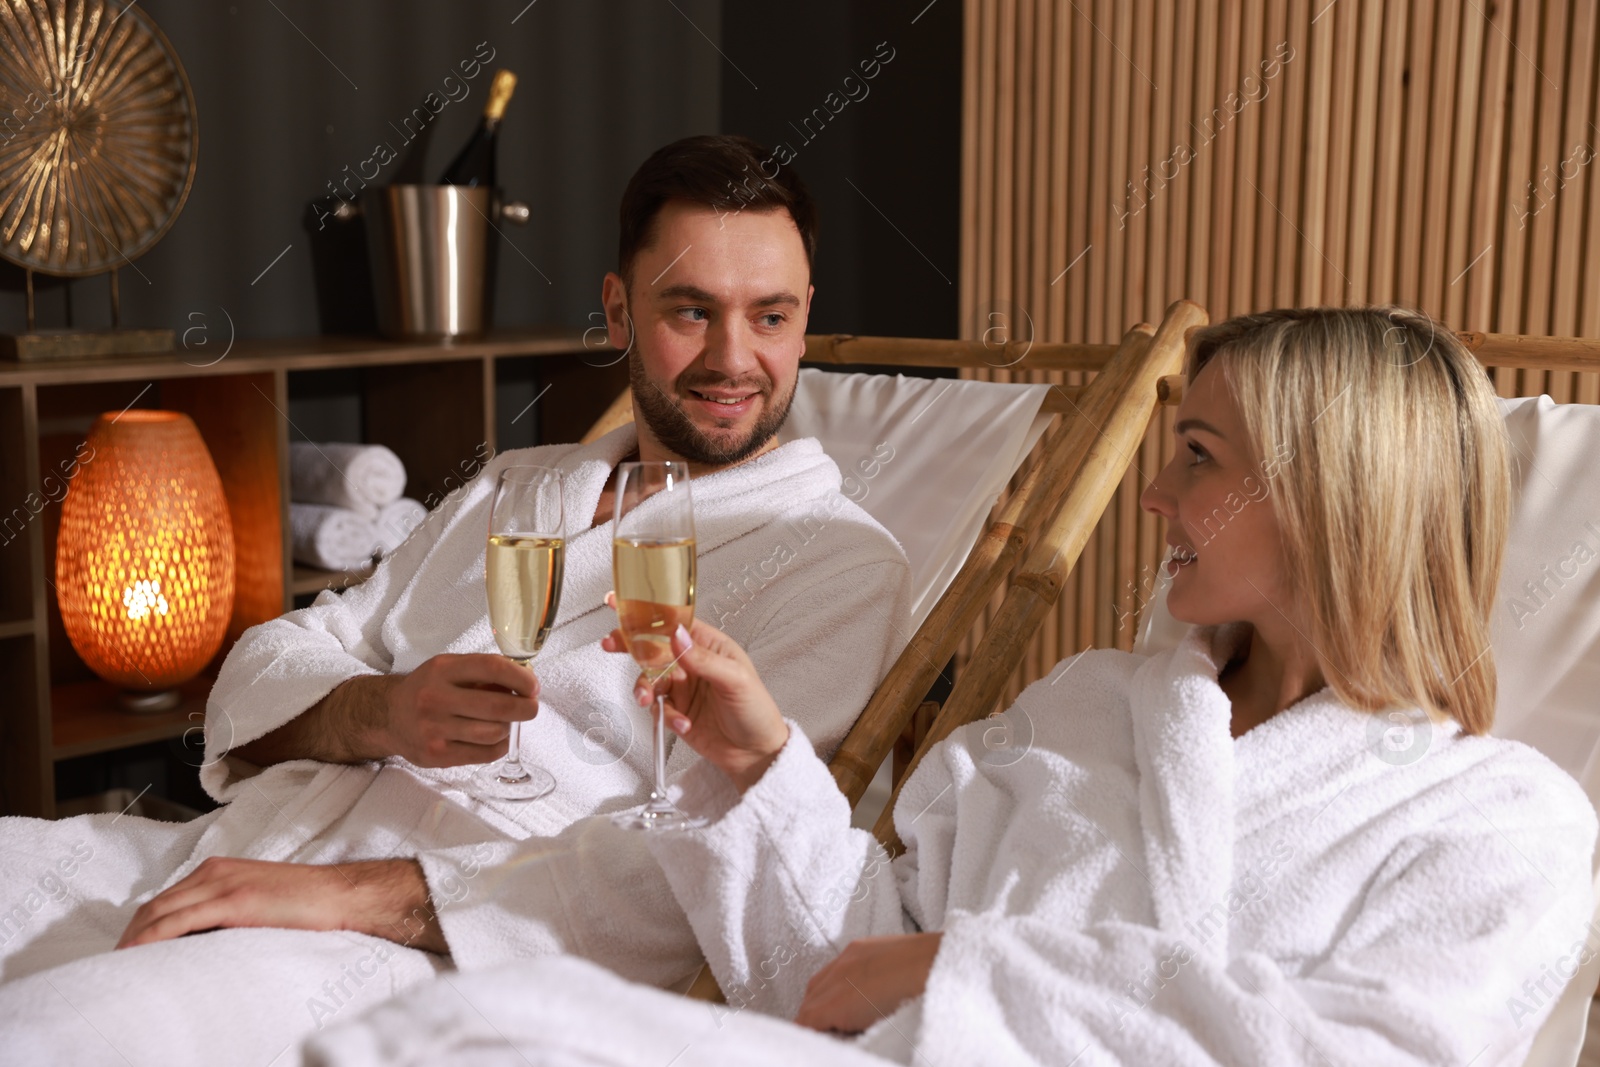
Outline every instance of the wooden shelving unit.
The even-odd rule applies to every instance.
[[[292,608],[297,598],[358,583],[371,571],[333,572],[292,564],[288,537],[290,400],[293,375],[357,368],[365,440],[393,448],[408,469],[406,495],[428,502],[468,479],[487,450],[499,450],[496,417],[497,372],[505,361],[539,356],[538,380],[553,386],[540,408],[541,441],[572,440],[626,383],[626,367],[588,354],[578,333],[524,333],[453,345],[382,342],[374,339],[332,338],[238,344],[222,359],[186,353],[33,364],[0,364],[0,813],[53,816],[56,761],[179,737],[203,724],[206,695],[224,656],[244,630]],[[137,716],[115,706],[113,688],[90,674],[64,635],[53,589],[61,481],[46,482],[84,439],[95,416],[132,405],[183,411],[196,421],[221,475],[234,525],[237,575],[234,610],[222,650],[202,675],[186,685],[177,711]]]
[[[293,563],[289,586],[290,596],[298,596],[315,594],[325,589],[341,590],[361,582],[371,575],[374,565],[343,571],[331,571],[300,563]]]
[[[204,726],[206,700],[214,678],[202,675],[181,685],[182,701],[177,708],[166,713],[134,714],[120,710],[115,702],[116,688],[99,680],[52,686],[52,759],[61,760],[178,737]]]

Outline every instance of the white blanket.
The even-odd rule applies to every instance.
[[[1230,704],[1215,680],[1230,631],[1196,630],[1176,649],[1149,658],[1101,650],[1068,660],[1026,691],[1006,717],[965,727],[919,766],[894,812],[907,854],[888,865],[798,737],[737,805],[725,778],[705,764],[686,777],[687,802],[726,812],[707,830],[652,842],[731,1002],[786,1016],[795,1012],[810,976],[854,938],[924,929],[945,931],[925,993],[864,1035],[863,1046],[917,1064],[1040,1063],[1287,1064],[1518,1064],[1560,982],[1575,967],[1592,904],[1589,871],[1596,817],[1575,782],[1531,748],[1397,712],[1381,717],[1350,710],[1325,689],[1236,740],[1230,738]]]
[[[172,827],[143,820],[0,820],[0,904],[19,898],[80,838],[109,860],[79,872],[68,895],[0,948],[0,1029],[57,1033],[69,1024],[65,1000],[47,1026],[38,998],[15,996],[9,980],[75,961],[89,989],[121,988],[137,1004],[174,987],[163,946],[83,959],[110,948],[136,906],[212,854],[321,864],[401,855],[421,858],[457,967],[470,968],[524,955],[571,950],[630,967],[629,977],[667,984],[692,967],[698,950],[685,918],[641,839],[592,816],[644,802],[650,770],[648,717],[630,701],[636,667],[597,646],[615,618],[601,600],[611,584],[609,524],[584,530],[613,467],[635,444],[631,425],[589,446],[551,446],[502,454],[448,500],[363,585],[249,630],[230,654],[211,696],[202,782],[228,806],[194,824]],[[226,752],[285,723],[351,676],[410,670],[439,652],[495,652],[482,585],[488,502],[498,469],[516,462],[564,468],[572,522],[561,611],[535,668],[542,682],[540,714],[523,728],[524,755],[555,774],[556,793],[531,803],[499,802],[472,795],[473,767],[425,771],[396,758],[380,764],[341,767],[300,760],[260,771]],[[723,589],[716,618],[745,645],[776,693],[825,748],[836,746],[905,640],[906,564],[891,536],[839,493],[839,470],[810,439],[694,482],[700,574]],[[232,1020],[247,1011],[270,1019],[286,1043],[310,1029],[321,964],[298,974],[291,963],[305,939],[261,930],[236,932],[230,954],[213,953],[181,978],[187,1008],[120,1014],[127,1028],[110,1035],[124,1048],[159,1048],[172,1027],[197,1028],[218,1048],[237,1050]],[[668,762],[677,775],[699,758],[679,745]],[[404,949],[394,985],[421,972]],[[70,1046],[49,1058],[66,1063],[88,1047]],[[292,965],[267,964],[285,953]]]
[[[319,1067],[375,1067],[380,1064],[425,1067],[615,1067],[620,1064],[709,1067],[796,1067],[819,1064],[835,1067],[884,1067],[884,1061],[853,1048],[849,1043],[751,1012],[739,1012],[626,982],[593,964],[570,957],[549,957],[467,974],[451,974],[390,1001],[357,1020],[353,1012],[307,1043],[304,1062]]]

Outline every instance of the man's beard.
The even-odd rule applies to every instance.
[[[771,379],[730,379],[705,372],[695,375],[686,370],[676,383],[680,389],[734,385],[758,390],[767,402],[756,423],[744,437],[724,444],[713,439],[696,426],[684,410],[681,400],[668,394],[646,377],[639,352],[629,354],[630,383],[636,414],[665,449],[689,462],[711,466],[723,466],[740,462],[759,451],[779,431],[786,420],[794,395],[794,385],[780,403],[775,401]]]

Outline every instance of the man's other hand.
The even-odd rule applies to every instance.
[[[442,953],[448,949],[429,900],[426,882],[419,864],[410,858],[323,866],[213,857],[202,862],[193,873],[140,907],[115,948],[127,948],[219,928],[262,927],[315,930],[348,930],[380,937],[411,947]]]

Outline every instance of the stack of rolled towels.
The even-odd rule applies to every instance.
[[[290,516],[294,559],[329,570],[348,570],[367,565],[375,554],[384,556],[394,551],[425,518],[428,511],[422,503],[402,496],[406,481],[404,465],[394,452],[383,445],[295,442],[290,444],[291,494]]]

